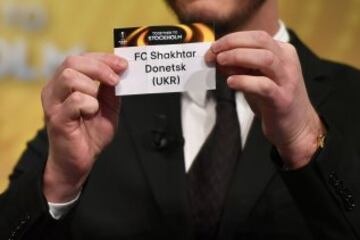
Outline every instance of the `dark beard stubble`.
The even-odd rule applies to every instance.
[[[168,6],[174,11],[177,16],[178,20],[182,23],[186,23],[203,22],[210,25],[214,25],[217,33],[216,36],[221,36],[232,31],[241,29],[249,20],[266,1],[267,0],[248,0],[248,3],[241,9],[235,9],[230,13],[226,16],[222,16],[221,18],[217,19],[203,19],[199,16],[192,14],[188,14],[181,9],[176,2],[178,0],[165,0]],[[239,0],[237,1],[243,1]]]

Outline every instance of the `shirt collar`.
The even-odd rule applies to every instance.
[[[283,21],[279,20],[279,29],[278,31],[273,37],[275,40],[283,42],[290,42],[290,36]]]
[[[198,91],[188,91],[184,93],[185,95],[191,99],[194,103],[200,107],[204,108],[207,102],[207,96],[208,91],[202,91],[196,90]],[[279,20],[279,29],[278,31],[273,37],[275,40],[283,42],[289,42],[290,40],[290,36],[283,21]]]

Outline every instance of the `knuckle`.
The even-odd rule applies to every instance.
[[[41,104],[45,114],[45,116],[47,112],[45,112],[49,107],[51,103],[52,91],[52,85],[48,82],[42,89],[40,95],[41,100]]]
[[[243,60],[243,58],[240,53],[240,50],[238,50],[234,52],[233,55],[233,56],[235,63],[241,63]]]
[[[67,81],[72,79],[76,77],[76,71],[70,68],[66,68],[62,71],[61,76],[61,77],[63,81]]]
[[[48,106],[47,100],[45,95],[46,94],[42,92],[41,95],[41,103],[42,107],[45,117],[49,116],[48,115],[47,113],[49,112],[47,112]]]
[[[94,82],[90,82],[89,85],[89,86],[91,93],[90,95],[93,97],[97,97],[98,94],[100,89],[100,86]]]
[[[90,170],[91,166],[89,161],[76,161],[73,166],[76,170],[77,172],[84,173],[88,172]]]
[[[42,106],[46,117],[46,115],[47,103],[48,99],[47,101],[47,94],[48,96],[47,92],[46,87],[44,87],[41,92],[41,100]]]
[[[294,45],[290,44],[291,43],[286,43],[286,45],[285,45],[291,53],[297,53],[297,51]]]
[[[265,51],[263,55],[263,64],[266,66],[271,66],[275,61],[275,54],[273,52],[269,51]]]
[[[79,56],[82,57],[89,57],[93,54],[88,52],[82,52],[84,53],[80,53]]]
[[[48,83],[42,88],[41,93],[41,101],[44,102],[46,101],[48,89],[49,87],[49,83]]]
[[[261,45],[266,45],[269,41],[271,38],[269,34],[267,32],[263,31],[257,31],[255,32],[254,33],[254,37],[257,42]]]
[[[218,54],[216,57],[216,61],[219,63],[217,64],[223,65],[225,61],[225,58],[223,53]]]
[[[79,56],[77,56],[73,55],[75,56],[70,56],[66,57],[63,63],[63,66],[66,68],[70,68],[75,65],[76,65],[79,60]]]
[[[265,82],[261,85],[261,87],[262,85],[261,90],[264,96],[270,97],[270,98],[274,96],[274,91],[273,84],[271,84],[271,81],[270,83],[268,79],[267,81],[263,81]]]
[[[53,107],[49,106],[49,104],[45,101],[44,103],[43,101],[42,108],[43,112],[45,121],[48,122],[52,122],[53,117],[54,113]]]
[[[75,90],[79,84],[78,82],[79,80],[79,76],[80,76],[78,72],[72,69],[68,69],[70,68],[64,70],[61,81],[63,82],[62,84],[71,92]]]
[[[77,92],[74,92],[70,95],[69,100],[72,104],[77,104],[83,101],[83,95],[79,92],[75,91]]]
[[[60,81],[62,81],[62,84],[71,91],[75,89],[76,85],[76,80],[78,76],[78,74],[75,70],[68,68],[66,68],[62,73]]]
[[[286,54],[292,58],[294,58],[298,55],[297,50],[293,45],[289,43],[286,43],[282,46],[284,46],[284,51],[285,49]]]

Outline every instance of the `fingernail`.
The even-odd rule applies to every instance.
[[[110,76],[112,83],[117,84],[118,83],[120,79],[119,76],[113,73],[111,73]]]
[[[234,77],[233,79],[233,76],[229,76],[227,79],[227,83],[230,87],[232,85]]]
[[[217,53],[218,52],[219,44],[216,42],[214,42],[211,46],[211,51],[213,51],[213,53]]]
[[[220,53],[221,54],[217,55],[217,62],[221,65],[222,65],[226,63],[226,59],[224,58],[224,54]]]
[[[122,59],[120,58],[117,63],[117,66],[122,69],[123,69],[127,68],[128,64],[128,62],[124,59]]]
[[[205,57],[205,62],[209,64],[209,63],[213,63],[214,61],[214,55],[210,50],[206,53],[204,59]]]

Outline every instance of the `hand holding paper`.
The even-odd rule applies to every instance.
[[[262,121],[263,132],[270,142],[277,148],[287,167],[295,169],[300,168],[308,164],[317,148],[317,141],[319,136],[324,134],[325,130],[319,117],[309,99],[306,89],[298,55],[295,48],[291,44],[275,41],[268,33],[257,31],[231,33],[225,36],[212,45],[211,49],[206,56],[208,61],[217,63],[219,67],[224,69],[229,76],[227,83],[233,89],[244,93],[252,109]]]
[[[43,178],[43,190],[47,201],[57,203],[66,202],[73,199],[78,193],[92,168],[97,156],[112,139],[117,126],[119,111],[119,98],[114,95],[114,86],[119,82],[119,76],[127,67],[127,61],[112,54],[89,53],[79,56],[68,57],[59,68],[56,74],[42,90],[42,100],[49,140],[49,154]]]

